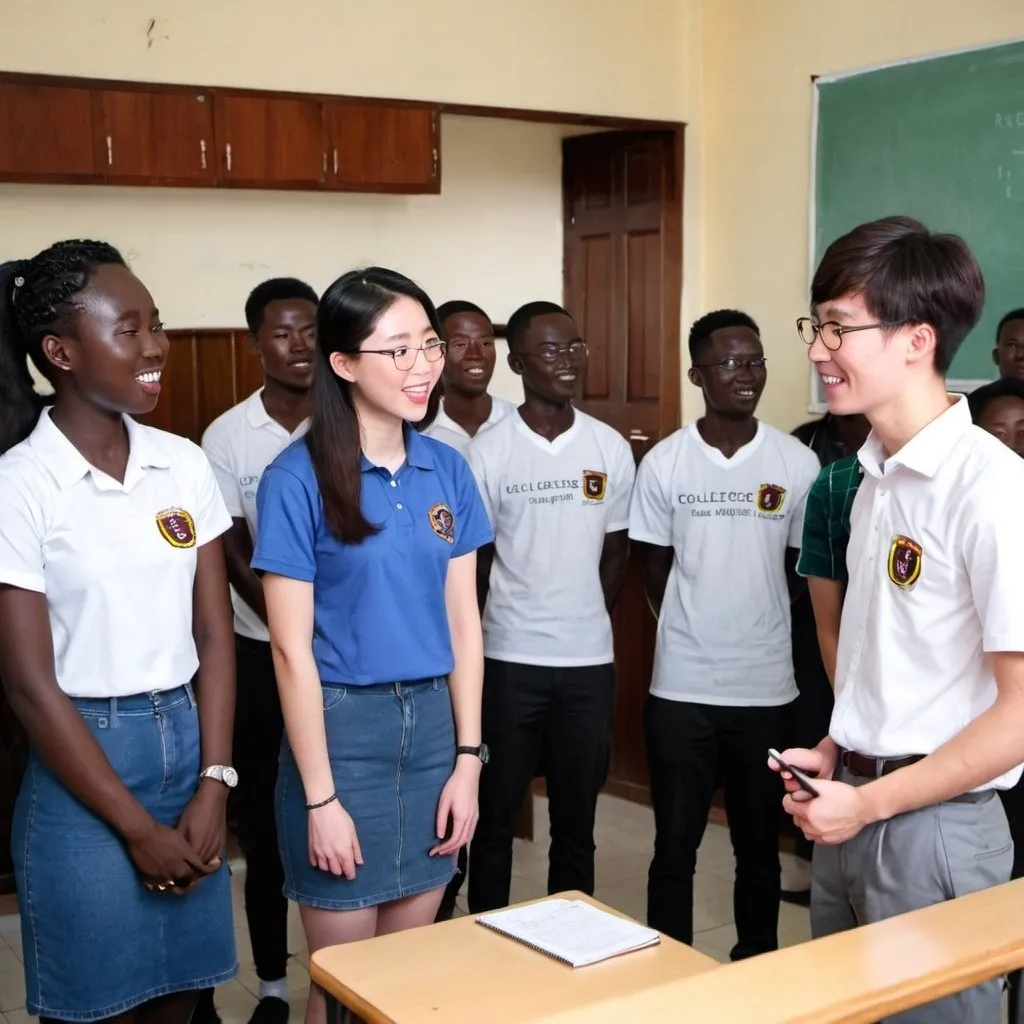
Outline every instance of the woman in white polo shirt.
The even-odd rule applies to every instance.
[[[220,535],[231,525],[209,463],[193,443],[133,422],[156,405],[168,343],[151,297],[114,248],[103,243],[69,241],[0,270],[0,365],[10,367],[0,399],[0,635],[18,640],[0,645],[0,677],[33,748],[16,806],[12,845],[22,930],[28,1011],[50,1020],[187,1024],[198,988],[227,981],[237,972],[228,873],[222,861],[227,791],[238,779],[230,765],[234,683],[233,636]],[[26,359],[54,384],[56,399],[39,414]]]

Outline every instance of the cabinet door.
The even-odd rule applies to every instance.
[[[214,101],[218,178],[221,185],[261,188],[315,188],[322,184],[326,161],[323,115],[323,105],[321,100],[228,95],[217,93]]]
[[[96,92],[97,159],[100,166],[105,167],[107,181],[114,184],[187,185],[212,186],[215,182],[215,164],[212,97],[202,92],[102,90]]]
[[[337,189],[411,193],[440,192],[438,112],[430,108],[363,104],[337,101],[329,105],[331,153],[328,180],[330,186]]]
[[[98,168],[95,160],[93,103],[91,89],[29,84],[18,82],[0,82],[0,181],[92,183],[102,181],[102,169]]]

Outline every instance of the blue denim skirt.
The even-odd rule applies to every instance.
[[[364,862],[352,881],[319,869],[309,862],[306,796],[287,738],[282,747],[276,797],[279,842],[285,874],[285,896],[303,905],[332,910],[358,909],[389,902],[446,885],[455,873],[455,856],[429,857],[429,851],[438,844],[436,818],[441,793],[453,770],[455,754],[454,722],[447,683],[443,678],[406,683],[323,687],[323,706],[328,752],[338,799],[354,822]]]
[[[226,862],[185,896],[150,892],[144,887],[120,837],[70,793],[33,752],[16,803],[12,835],[12,851],[21,921],[28,1013],[70,1021],[94,1021],[119,1014],[159,996],[221,984],[237,974],[230,881]],[[113,699],[76,699],[72,700],[122,781],[156,821],[174,827],[197,788],[200,759],[198,716],[191,686]]]

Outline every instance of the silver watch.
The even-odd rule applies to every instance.
[[[220,765],[213,765],[201,770],[199,777],[200,779],[209,778],[222,783],[230,789],[236,788],[238,781],[238,774],[236,769],[230,766]]]

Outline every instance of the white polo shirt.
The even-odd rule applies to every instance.
[[[1024,503],[1024,461],[1004,444],[972,424],[966,398],[959,399],[889,458],[873,433],[859,453],[865,473],[851,511],[851,536],[847,553],[849,582],[842,614],[831,736],[840,746],[874,757],[930,754],[994,704],[997,686],[985,652],[1024,651],[1024,537],[1020,524]],[[1010,788],[1022,774],[1020,767],[993,781],[995,788]]]
[[[489,593],[483,616],[485,655],[496,660],[553,667],[602,665],[613,662],[612,630],[600,581],[599,564],[606,534],[626,529],[635,468],[629,443],[610,426],[577,410],[572,426],[551,443],[529,428],[517,410],[471,442],[466,454],[477,480],[496,538]]]
[[[727,706],[770,706],[786,704],[797,697],[791,648],[790,601],[785,569],[785,548],[800,546],[806,495],[821,469],[815,455],[796,439],[759,421],[754,438],[729,458],[703,440],[695,423],[670,435],[649,452],[640,465],[630,513],[630,537],[643,543],[673,548],[674,554],[658,624],[651,694],[671,700]]]
[[[473,439],[464,428],[445,413],[443,402],[434,421],[423,433],[443,442],[465,454],[467,448]],[[476,437],[493,426],[517,408],[514,403],[492,395],[491,412],[478,429]]]
[[[171,689],[191,681],[199,665],[193,634],[193,590],[198,548],[226,532],[231,522],[210,465],[200,449],[186,439],[125,419],[131,449],[123,484],[91,466],[52,421],[46,409],[30,437],[0,458],[0,583],[47,595],[57,681],[63,692],[76,697],[112,697]]]
[[[202,446],[212,466],[231,518],[245,518],[255,548],[257,525],[256,492],[264,469],[293,441],[304,435],[310,422],[306,419],[291,434],[268,414],[262,400],[263,389],[261,388],[247,399],[228,410],[212,422],[203,435]],[[237,634],[251,639],[269,642],[269,634],[265,624],[232,587],[231,596],[234,612],[234,627]]]

